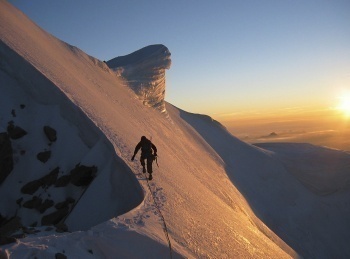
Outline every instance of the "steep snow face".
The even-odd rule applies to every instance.
[[[350,254],[348,229],[350,229],[350,207],[348,202],[350,198],[349,183],[350,172],[349,170],[350,158],[347,152],[304,144],[289,143],[259,144],[260,148],[242,142],[233,136],[222,126],[207,116],[188,113],[180,110],[180,116],[194,128],[217,153],[224,162],[227,174],[234,184],[245,197],[255,214],[271,229],[300,255],[306,258],[347,258]],[[256,220],[255,225],[260,223]]]
[[[14,158],[14,167],[12,171],[0,187],[0,213],[3,217],[10,218],[16,215],[21,218],[21,223],[25,226],[46,224],[48,217],[52,217],[56,213],[62,215],[55,222],[60,221],[66,218],[65,222],[71,230],[83,230],[109,219],[114,216],[122,214],[138,205],[143,200],[143,193],[131,170],[126,167],[121,159],[114,154],[113,147],[98,128],[46,78],[0,41],[0,74],[1,88],[0,101],[1,105],[0,114],[0,132],[6,132],[10,123],[25,130],[27,134],[19,139],[11,139]],[[70,182],[59,184],[59,179],[69,178],[72,171],[78,164],[90,167],[96,167],[96,177],[90,184],[76,185]],[[46,176],[51,172],[56,172],[56,176],[47,181],[37,188],[27,191],[23,191],[24,186],[33,186],[35,181]],[[43,128],[48,125],[57,132],[57,140],[51,141],[46,137]],[[40,161],[37,156],[44,152],[50,152],[49,158],[45,161]],[[104,206],[105,200],[114,199],[113,205]],[[58,206],[68,200],[72,201],[64,208]],[[87,213],[85,217],[81,217],[82,211],[96,211]],[[99,186],[103,186],[102,190],[95,191]],[[116,174],[121,170],[125,174]],[[87,199],[81,196],[91,196]]]
[[[126,56],[120,56],[110,60],[107,63],[110,68],[116,72],[116,74],[123,76],[128,82],[128,84],[139,97],[145,105],[156,108],[162,112],[166,112],[164,102],[166,83],[165,74],[165,70],[170,68],[171,62],[169,50],[163,45],[159,44],[157,45],[152,45],[145,47]]]
[[[95,179],[75,207],[73,213],[67,220],[71,229],[81,229],[80,221],[87,219],[91,225],[90,217],[111,216],[108,209],[117,207],[122,203],[136,206],[129,199],[138,196],[140,184],[146,197],[141,204],[129,212],[101,224],[99,231],[81,231],[79,235],[65,233],[60,243],[54,234],[44,237],[34,236],[19,240],[20,244],[4,248],[9,253],[21,247],[30,247],[36,250],[35,256],[42,257],[53,251],[81,251],[81,257],[85,257],[87,249],[92,249],[96,256],[98,251],[106,253],[111,252],[110,257],[127,257],[121,251],[137,251],[139,256],[144,251],[159,251],[159,244],[166,244],[163,229],[151,195],[155,196],[167,224],[173,248],[187,258],[231,258],[235,257],[288,258],[284,248],[270,239],[271,231],[267,229],[263,230],[251,221],[251,210],[241,195],[227,177],[222,161],[197,133],[179,117],[177,109],[171,107],[169,112],[170,120],[156,110],[147,108],[140,102],[135,100],[135,94],[129,89],[125,87],[125,83],[103,63],[87,55],[78,49],[61,42],[38,27],[6,1],[0,1],[0,36],[5,45],[28,63],[32,69],[28,70],[22,63],[12,59],[8,51],[1,53],[9,56],[3,66],[12,79],[20,84],[23,90],[30,89],[31,95],[37,96],[36,102],[61,104],[60,114],[64,114],[72,126],[81,129],[80,133],[67,131],[77,137],[91,131],[90,127],[103,134],[100,141],[92,136],[83,139],[95,147],[94,151],[86,155],[85,160],[93,163],[97,161],[107,169]],[[154,177],[149,190],[139,161],[130,161],[135,146],[142,135],[151,136],[158,149],[159,159],[159,167],[154,167]],[[138,232],[143,237],[135,239],[135,235],[124,235],[126,227],[131,232]],[[63,160],[68,160],[74,149],[73,145],[68,153],[62,153]],[[117,242],[122,233],[129,242]],[[50,240],[49,247],[43,244],[42,239]],[[65,96],[65,102],[60,98],[56,100],[56,96]],[[77,116],[72,118],[74,111],[79,111]],[[46,83],[41,82],[42,78],[46,78]],[[80,120],[92,122],[85,124]],[[118,224],[107,224],[112,221]],[[167,258],[168,254],[159,257]],[[130,170],[135,174],[130,176]],[[36,73],[43,75],[38,77]]]
[[[55,84],[66,85],[61,79],[68,78],[70,87],[79,87],[80,79],[73,80],[74,76],[83,73],[75,68],[82,64],[86,64],[87,71],[91,70],[84,75],[85,85],[97,78],[92,76],[94,69],[110,76],[115,80],[115,76],[104,63],[87,55],[78,49],[62,42],[45,33],[29,21],[16,10],[5,5],[10,4],[2,1],[0,11],[0,79],[1,83],[0,106],[0,132],[6,132],[9,121],[23,129],[28,133],[21,138],[11,140],[14,156],[14,167],[12,171],[0,187],[0,213],[7,218],[17,215],[21,218],[24,225],[41,225],[43,217],[60,210],[54,206],[68,199],[76,201],[70,204],[70,213],[64,222],[72,229],[87,229],[112,217],[126,212],[139,204],[143,198],[143,193],[139,184],[131,171],[120,158],[115,154],[113,146],[102,132],[77,105],[72,102]],[[78,163],[82,165],[98,167],[96,177],[87,189],[80,186],[75,186],[70,183],[62,187],[52,182],[33,189],[30,194],[21,191],[24,185],[39,179],[51,172],[58,172],[57,178],[68,176]],[[56,142],[51,142],[46,138],[43,130],[43,126],[49,126],[57,130],[57,138]],[[48,160],[43,162],[38,160],[38,153],[49,151],[51,155]],[[46,203],[45,208],[39,205],[36,209],[28,208],[28,204],[37,202],[39,198]],[[21,55],[14,50],[18,48],[21,52],[21,43],[25,44],[27,49]],[[114,203],[106,205],[106,200],[112,199]],[[90,211],[85,218],[81,216],[85,211]],[[96,98],[96,94],[92,94],[92,98]],[[66,74],[62,78],[59,74]],[[41,62],[47,62],[44,66]]]

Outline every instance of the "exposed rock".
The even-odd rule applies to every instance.
[[[52,128],[49,126],[44,126],[44,128],[43,129],[46,136],[50,142],[55,142],[57,139],[57,134],[56,130]]]
[[[42,217],[41,224],[44,225],[54,225],[59,223],[64,217],[68,215],[69,211],[70,210],[66,207],[63,208],[58,210],[54,212],[49,214]]]
[[[31,209],[35,209],[41,213],[41,214],[45,212],[48,208],[52,207],[54,204],[53,200],[46,199],[43,203],[42,200],[42,199],[35,196],[32,198],[33,199],[28,201],[23,204],[23,207]]]
[[[17,234],[11,235],[12,238],[21,239],[26,237],[27,236],[26,233],[19,233]],[[0,258],[1,259],[1,256]]]
[[[4,236],[0,236],[0,246],[16,242],[17,240],[16,238],[12,237]]]
[[[9,122],[7,129],[7,131],[11,139],[18,139],[26,135],[28,133],[25,130],[18,126],[16,126],[12,123],[14,122]]]
[[[37,231],[35,228],[31,228],[23,227],[23,232],[26,234],[33,234],[38,233],[38,229]]]
[[[51,151],[44,151],[37,154],[37,159],[42,162],[45,163],[48,161],[51,156]]]
[[[39,179],[42,183],[43,187],[46,186],[48,187],[49,186],[53,185],[57,180],[57,179],[59,172],[59,167],[56,167],[56,168],[52,170],[49,174]]]
[[[86,186],[90,184],[96,175],[97,171],[97,167],[95,166],[91,166],[91,167],[78,164],[71,172],[71,183],[75,185],[76,186]]]
[[[63,202],[57,203],[55,206],[56,209],[60,209],[66,207],[68,207],[70,203],[71,204],[75,202],[75,200],[73,198],[69,197]]]
[[[15,232],[22,227],[22,225],[19,217],[14,217],[12,218],[3,224],[0,228],[0,230],[1,236],[5,236],[10,235]]]
[[[30,182],[26,184],[21,188],[21,192],[25,194],[33,194],[41,187],[47,187],[54,184],[56,182],[58,175],[59,171],[59,167],[54,168],[49,174],[41,178]]]
[[[22,103],[20,106],[21,109],[24,109],[25,107],[24,103],[23,105]]]
[[[2,224],[5,223],[7,220],[7,218],[3,217],[0,213],[0,226],[4,225]]]
[[[15,109],[12,109],[11,113],[13,117],[16,117],[16,113]]]
[[[59,177],[55,183],[55,187],[64,187],[68,185],[71,179],[71,175],[64,175],[60,177],[60,179]]]
[[[30,209],[39,208],[42,204],[42,199],[36,196],[35,195],[32,199],[23,203],[23,207]]]
[[[7,254],[4,250],[0,249],[0,259],[9,259],[9,258]]]
[[[32,222],[34,223],[30,224],[30,227],[36,227],[38,224],[38,222]]]
[[[68,229],[67,225],[62,222],[59,222],[59,223],[55,225],[56,229],[56,232],[63,233],[63,232],[67,232],[68,230]]]
[[[159,109],[162,112],[166,112],[164,100],[165,94],[165,70],[170,68],[171,62],[171,53],[166,46],[158,44],[145,47],[126,56],[120,56],[108,61],[107,63],[110,68],[115,71],[115,73],[122,76],[128,80],[128,84],[139,97],[145,105]]]
[[[20,198],[16,200],[16,204],[18,204],[21,208],[22,205],[23,197]]]
[[[44,213],[46,210],[54,205],[54,201],[52,200],[46,199],[41,205],[38,209],[38,210],[40,213]]]
[[[39,180],[36,180],[32,181],[26,184],[21,188],[21,192],[25,194],[31,194],[31,195],[35,193],[40,187],[42,184]]]
[[[9,139],[9,135],[5,132],[1,133],[0,134],[0,184],[4,181],[11,172],[12,171],[14,166],[13,159],[13,152],[10,137]]]
[[[66,259],[67,257],[67,256],[61,253],[56,253],[55,255],[55,259]]]

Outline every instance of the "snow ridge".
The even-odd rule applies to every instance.
[[[30,180],[39,178],[59,165],[61,172],[66,173],[80,161],[84,164],[96,166],[99,170],[97,176],[82,196],[76,195],[78,202],[65,222],[71,231],[60,234],[40,226],[29,228],[28,236],[9,235],[11,243],[0,247],[0,257],[15,258],[54,258],[59,252],[70,258],[166,258],[169,252],[159,218],[158,206],[164,216],[171,240],[174,258],[299,258],[349,258],[350,190],[348,184],[340,184],[342,180],[349,181],[349,156],[315,147],[313,152],[305,145],[293,147],[289,145],[256,147],[242,142],[209,117],[185,112],[165,102],[170,121],[155,109],[150,109],[135,99],[135,95],[107,65],[46,33],[4,0],[0,0],[0,80],[0,131],[6,131],[6,125],[10,119],[17,125],[23,126],[28,134],[21,139],[12,141],[16,154],[15,168],[0,187],[0,213],[7,216],[16,212],[19,186]],[[136,52],[121,59],[115,64],[115,72],[130,74],[129,84],[133,86],[132,78],[144,83],[152,70],[150,64],[155,63],[155,78],[162,78],[158,72],[170,65],[169,52],[159,44]],[[154,167],[154,179],[148,186],[139,161],[130,161],[133,148],[142,135],[151,136],[159,151],[159,167]],[[68,185],[63,194],[52,188],[43,191],[42,196],[61,202],[68,196],[77,194],[77,188]],[[48,146],[42,131],[43,124],[57,129],[57,141]],[[52,158],[44,164],[36,160],[35,155],[46,148],[52,151]],[[21,212],[25,225],[32,225],[33,220],[24,208]],[[307,187],[317,181],[322,195]],[[298,178],[300,172],[309,172],[303,183]],[[35,147],[34,151],[22,148],[27,141]],[[309,167],[311,161],[317,160],[319,167]],[[317,177],[323,168],[324,178]],[[323,161],[325,156],[333,160]],[[325,185],[323,180],[333,182]],[[27,201],[29,193],[23,200]]]
[[[107,61],[107,65],[118,75],[123,76],[128,82],[128,84],[131,88],[139,97],[145,105],[156,108],[162,112],[166,112],[164,101],[166,84],[165,81],[165,70],[170,68],[171,62],[170,55],[171,57],[170,51],[163,45],[158,44],[145,47],[130,54],[125,56],[120,56]]]

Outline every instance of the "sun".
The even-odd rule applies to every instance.
[[[339,103],[337,107],[337,109],[344,113],[345,116],[350,116],[350,92],[345,94],[344,94],[340,97],[339,98]]]

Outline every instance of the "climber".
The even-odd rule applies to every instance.
[[[135,148],[134,153],[131,159],[133,161],[135,157],[135,156],[141,147],[141,155],[140,160],[141,164],[143,167],[143,173],[146,173],[145,163],[145,159],[147,159],[147,171],[149,174],[149,180],[152,180],[152,166],[153,160],[155,160],[157,156],[157,149],[155,145],[148,139],[144,136],[141,136],[141,141],[137,144]]]

